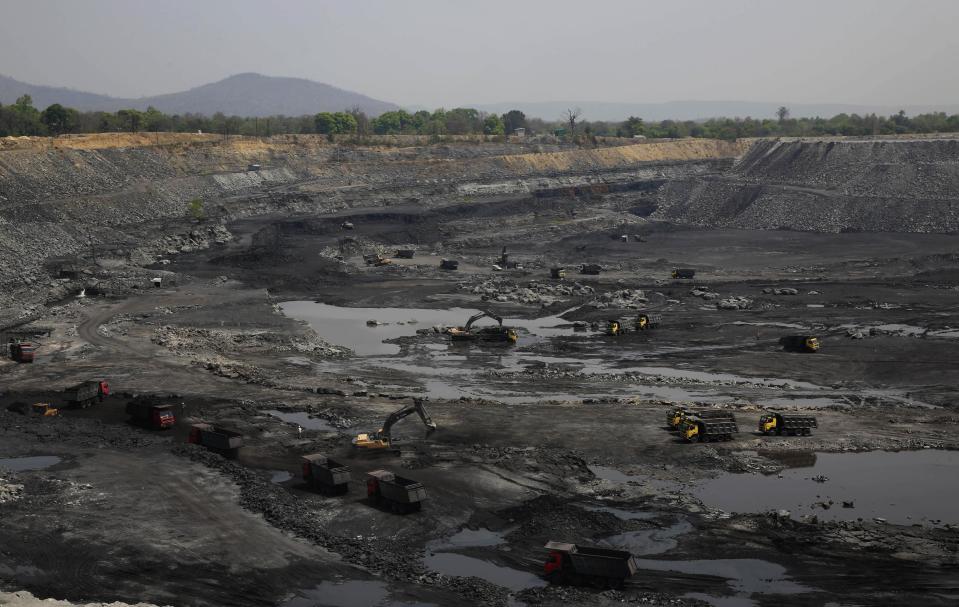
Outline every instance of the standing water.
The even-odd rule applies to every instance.
[[[725,474],[702,483],[693,489],[693,493],[706,504],[726,511],[756,513],[770,511],[789,510],[795,518],[804,514],[814,514],[825,520],[851,520],[880,518],[896,524],[931,523],[959,523],[959,484],[953,481],[959,477],[959,451],[924,450],[908,452],[817,453],[812,466],[784,470],[781,475]]]

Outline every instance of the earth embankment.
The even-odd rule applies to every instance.
[[[707,227],[728,227],[750,229],[787,229],[820,232],[840,232],[844,231],[950,233],[959,231],[959,138],[885,139],[757,140],[730,170],[719,175],[701,175],[668,182],[662,192],[662,201],[654,216],[665,220]]]

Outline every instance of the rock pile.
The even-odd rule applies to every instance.
[[[563,299],[573,297],[583,297],[591,295],[595,292],[592,287],[575,282],[571,283],[551,283],[532,281],[523,286],[507,279],[493,278],[477,284],[467,283],[461,283],[457,286],[462,290],[480,295],[483,301],[512,302],[534,305],[546,306]]]
[[[643,290],[627,289],[612,291],[600,294],[599,296],[588,303],[598,309],[634,309],[645,307],[649,300]]]
[[[2,504],[14,501],[21,498],[23,491],[23,485],[14,483],[0,476],[0,504]]]
[[[710,290],[708,286],[700,286],[702,287],[697,287],[691,290],[689,294],[695,297],[699,297],[705,300],[712,300],[720,298],[722,296],[720,294]]]
[[[751,308],[753,304],[752,300],[742,296],[733,296],[716,302],[716,308],[724,310],[743,310]]]
[[[219,329],[215,330],[189,327],[178,327],[165,325],[156,329],[152,338],[153,343],[163,346],[179,354],[194,353],[202,351],[229,353],[239,350],[247,351],[296,352],[325,357],[335,357],[346,356],[351,353],[349,349],[330,344],[315,336],[306,338],[263,331],[231,331]]]
[[[763,294],[785,295],[798,295],[799,292],[798,289],[792,288],[764,288],[763,290]]]

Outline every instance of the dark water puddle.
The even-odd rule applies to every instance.
[[[264,412],[285,422],[299,426],[305,429],[335,432],[338,431],[324,419],[310,417],[308,413],[304,412],[288,412],[276,410],[266,410]]]
[[[481,559],[454,553],[437,552],[430,554],[424,558],[424,564],[432,570],[445,575],[466,577],[470,576],[480,578],[513,591],[546,586],[546,582],[536,575],[529,572],[497,565]]]
[[[641,482],[645,478],[641,476],[628,475],[614,468],[603,466],[599,466],[589,465],[588,468],[596,477],[601,479],[619,483],[634,482]]]
[[[379,581],[347,581],[342,583],[324,582],[312,589],[298,591],[296,596],[282,603],[279,607],[436,607],[433,603],[395,601],[391,599],[387,583]]]
[[[504,537],[509,531],[496,532],[483,528],[475,530],[464,528],[452,536],[443,539],[433,540],[426,545],[427,549],[433,551],[472,547],[490,547],[500,545],[506,542]]]
[[[276,484],[281,484],[287,482],[293,478],[293,474],[287,471],[283,470],[271,470],[271,483]]]
[[[635,559],[640,570],[672,572],[721,578],[726,579],[730,589],[744,599],[753,593],[766,594],[797,594],[815,591],[788,578],[786,568],[778,564],[758,559],[729,559],[707,560],[669,560]]]
[[[632,511],[608,506],[586,505],[581,505],[582,508],[589,511],[609,513],[622,520],[649,520],[657,517],[658,513],[654,512]]]
[[[759,455],[777,462],[790,469],[809,468],[815,467],[817,460],[817,453],[813,451],[783,451],[761,450],[757,452]]]
[[[414,336],[417,329],[435,326],[461,326],[479,310],[461,308],[435,309],[403,308],[356,308],[335,306],[311,301],[292,301],[279,304],[285,315],[308,322],[319,336],[328,342],[350,348],[359,356],[395,355],[401,352],[400,345],[385,342],[402,337]],[[571,334],[572,330],[569,322],[556,315],[535,319],[504,319],[505,325],[524,329],[530,334],[542,337]],[[495,322],[490,319],[481,319],[476,326],[483,326]]]
[[[26,457],[4,458],[0,458],[0,467],[10,471],[16,472],[40,470],[47,469],[61,462],[61,458],[54,456],[24,456]]]
[[[758,603],[750,599],[740,596],[717,597],[701,593],[688,593],[681,596],[685,598],[689,598],[701,600],[715,607],[756,607]]]
[[[628,551],[635,555],[641,556],[665,553],[675,548],[678,544],[679,537],[693,530],[693,526],[687,520],[682,520],[668,527],[627,532],[603,539],[602,543],[612,547]]]
[[[807,514],[814,514],[825,520],[883,519],[896,524],[931,523],[959,523],[959,483],[953,482],[959,475],[959,451],[923,450],[907,452],[817,453],[812,466],[787,469],[781,475],[725,474],[704,482],[692,489],[693,494],[707,504],[725,511],[755,513],[788,509],[795,518]]]

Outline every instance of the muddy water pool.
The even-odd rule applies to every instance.
[[[801,467],[784,470],[781,475],[741,474],[724,474],[696,485],[691,492],[709,506],[732,512],[757,513],[771,511],[788,510],[794,518],[811,514],[826,520],[883,519],[891,523],[906,525],[921,523],[930,524],[948,523],[959,524],[959,481],[959,452],[928,449],[908,452],[818,453],[811,463],[805,458]]]

